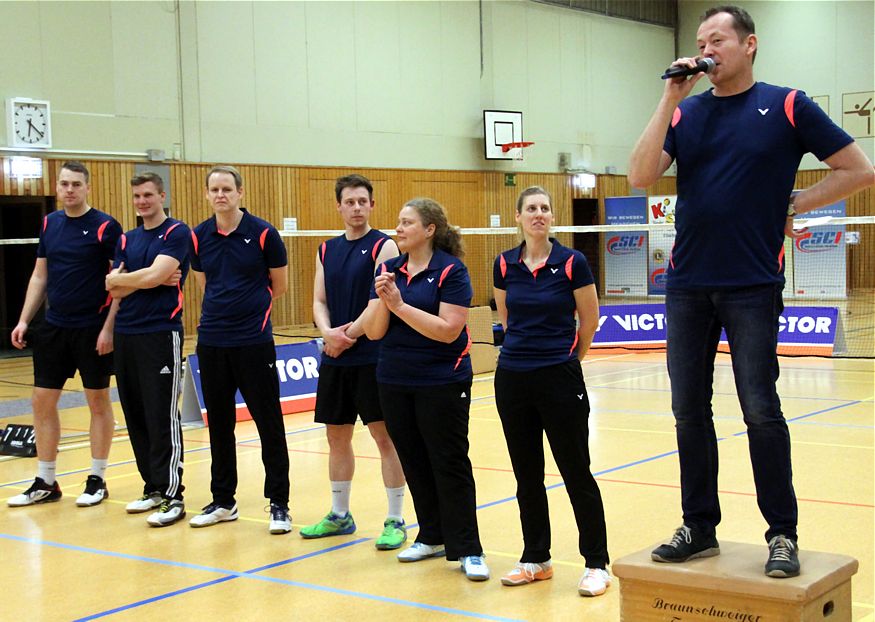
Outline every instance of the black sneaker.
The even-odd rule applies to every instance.
[[[769,556],[765,566],[765,574],[770,577],[779,578],[785,578],[794,577],[800,574],[800,564],[798,558],[798,546],[796,542],[782,535],[779,535],[772,538],[769,542]]]
[[[76,505],[80,507],[88,507],[98,505],[104,499],[109,497],[105,481],[101,477],[92,474],[87,477],[85,488],[82,494],[77,498]]]
[[[61,499],[62,493],[57,481],[50,485],[45,482],[42,478],[36,477],[33,483],[25,492],[8,499],[7,504],[10,507],[20,507],[44,503],[55,502]]]
[[[669,543],[661,545],[652,551],[651,556],[652,560],[659,562],[680,563],[691,559],[715,556],[720,554],[719,545],[714,535],[706,536],[696,529],[686,525],[682,525],[676,531]]]

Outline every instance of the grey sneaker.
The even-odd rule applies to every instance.
[[[715,556],[720,554],[719,545],[714,535],[706,536],[694,527],[683,525],[677,529],[669,542],[658,547],[651,552],[651,559],[658,562],[681,563],[691,559]]]
[[[786,578],[798,576],[800,573],[800,564],[798,558],[798,546],[796,542],[782,535],[778,535],[769,540],[769,556],[765,566],[765,574],[770,577],[779,578]]]

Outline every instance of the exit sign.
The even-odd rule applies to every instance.
[[[510,187],[516,187],[516,179],[515,181],[516,173],[505,173],[504,178],[504,185]]]

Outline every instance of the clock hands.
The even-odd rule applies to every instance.
[[[29,136],[32,130],[38,134],[38,139],[41,139],[44,135],[44,133],[39,131],[33,124],[31,120],[29,119],[28,118],[27,123],[29,128],[28,130],[28,134]]]

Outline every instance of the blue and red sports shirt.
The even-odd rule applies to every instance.
[[[257,344],[272,341],[273,337],[270,316],[272,305],[272,294],[269,269],[286,266],[288,262],[286,249],[278,232],[271,224],[243,210],[243,217],[234,232],[226,233],[219,230],[214,216],[198,225],[192,232],[191,269],[205,273],[206,284],[198,333],[198,343],[216,347],[226,347]]]
[[[332,327],[337,327],[356,320],[368,304],[370,291],[373,285],[377,257],[384,245],[391,238],[378,230],[372,228],[364,237],[349,241],[344,234],[326,241],[319,247],[318,256],[323,268],[326,297]],[[321,363],[329,365],[350,366],[376,364],[378,355],[378,342],[369,341],[363,334],[353,346],[336,358],[323,353]]]
[[[377,375],[377,382],[410,386],[432,386],[467,381],[473,376],[469,353],[471,345],[470,334],[466,325],[452,343],[442,343],[424,336],[391,312],[387,333],[380,342]],[[407,271],[408,255],[404,254],[387,261],[380,266],[379,273],[394,272],[396,284],[405,303],[437,316],[441,302],[469,308],[473,293],[467,268],[460,259],[436,248],[427,269],[412,276]],[[370,292],[370,299],[378,297],[372,285]]]
[[[730,288],[784,282],[784,229],[788,203],[801,157],[809,151],[822,161],[854,141],[801,91],[758,82],[744,93],[718,98],[710,91],[683,100],[675,112],[662,149],[677,161],[678,202],[675,213],[677,233],[667,272],[667,288],[672,289]]]
[[[545,263],[531,271],[521,258],[524,243],[497,256],[494,265],[493,281],[495,288],[506,291],[507,323],[504,340],[498,362],[499,367],[515,371],[525,371],[564,363],[577,357],[578,337],[574,291],[594,282],[590,268],[583,254],[560,244],[557,240],[551,238],[552,249]]]
[[[121,227],[113,217],[91,207],[82,216],[70,217],[62,210],[52,212],[44,218],[39,238],[37,257],[46,259],[48,275],[46,295],[48,300],[46,320],[56,326],[68,328],[81,328],[103,326],[111,301],[105,288],[105,277],[109,270],[118,239],[122,232]]]
[[[182,289],[189,267],[189,252],[191,245],[191,231],[185,223],[168,217],[158,226],[152,229],[145,229],[142,225],[122,235],[116,249],[114,268],[124,262],[126,271],[131,272],[151,266],[159,255],[166,255],[179,261],[182,277],[177,286],[159,285],[153,288],[137,290],[121,300],[115,322],[115,331],[124,334],[137,334],[182,329],[183,294]]]

